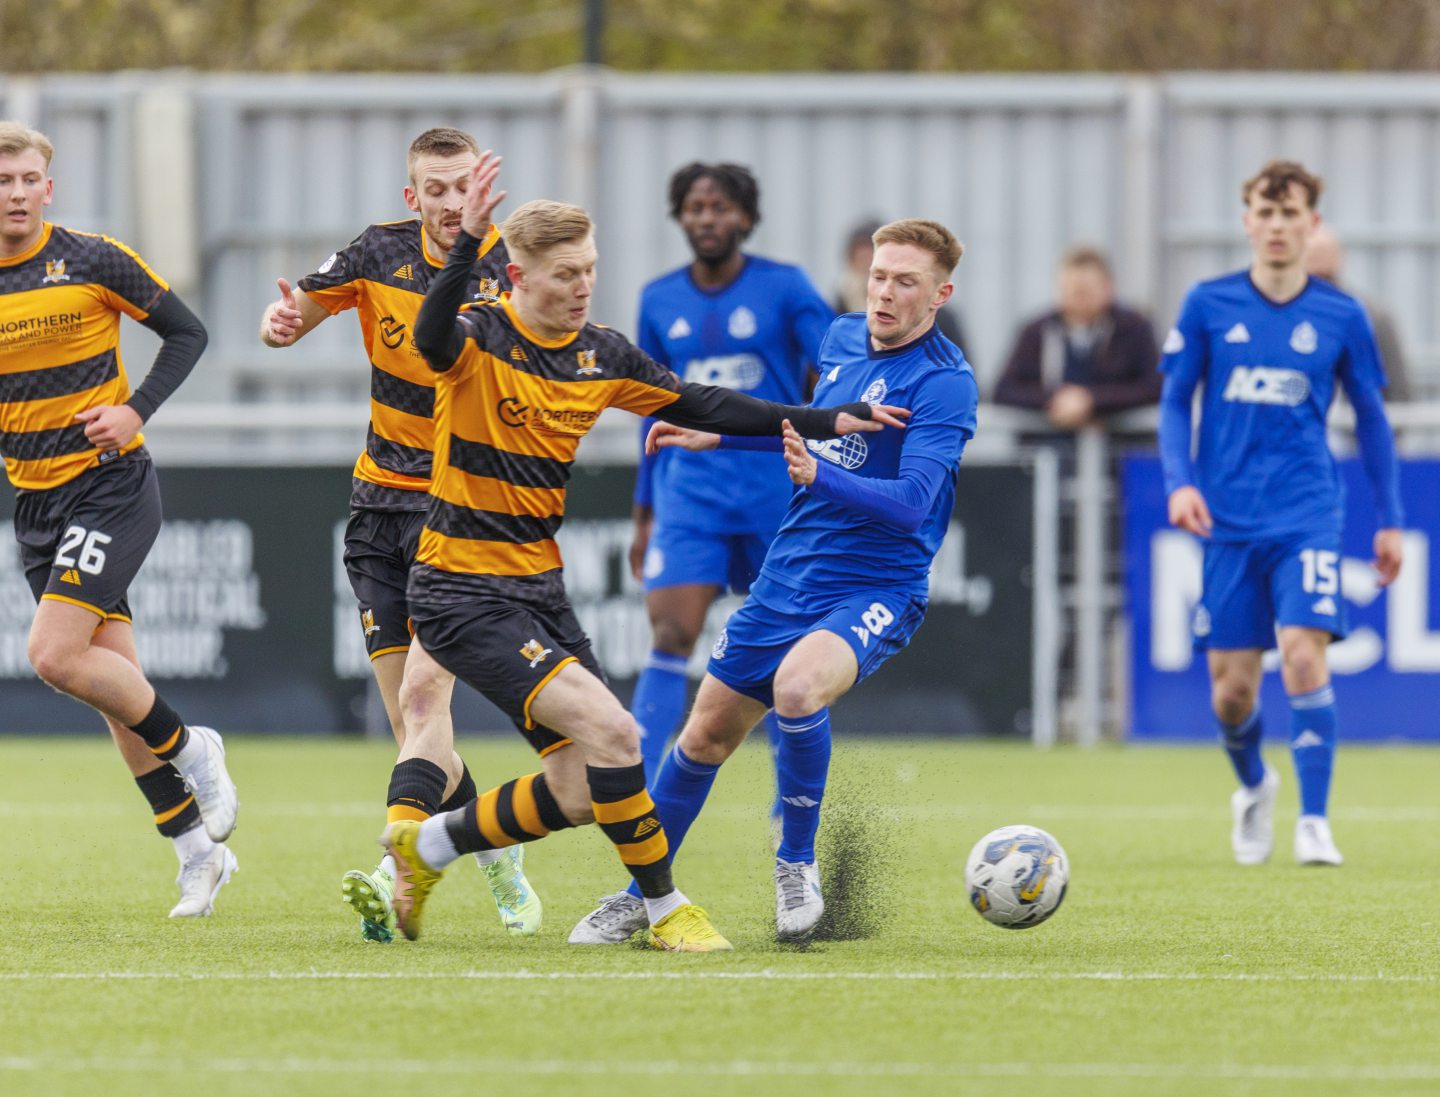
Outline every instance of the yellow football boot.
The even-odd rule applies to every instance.
[[[418,841],[421,823],[414,820],[399,820],[388,825],[379,840],[395,861],[395,877],[391,901],[396,925],[406,938],[412,941],[418,939],[424,903],[444,872],[432,869],[418,854]]]
[[[704,910],[693,904],[685,904],[675,910],[650,928],[647,938],[650,947],[666,951],[699,952],[729,951],[734,946],[714,928]]]

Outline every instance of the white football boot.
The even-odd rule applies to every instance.
[[[1269,860],[1274,844],[1274,808],[1279,781],[1277,773],[1267,766],[1261,783],[1254,788],[1242,786],[1231,795],[1232,825],[1232,847],[1237,863],[1243,865],[1257,865]]]
[[[230,850],[222,844],[212,845],[208,852],[192,856],[183,862],[177,881],[181,891],[181,899],[169,913],[169,918],[194,918],[210,916],[217,893],[238,869],[238,861]]]
[[[803,941],[811,936],[824,911],[824,901],[821,891],[818,864],[814,862],[803,863],[777,860],[775,871],[776,897],[776,920],[777,938],[782,941]]]
[[[569,936],[568,943],[583,945],[604,945],[624,943],[638,931],[649,927],[649,920],[644,901],[624,891],[602,898],[600,906],[578,922]]]
[[[1297,819],[1294,842],[1295,859],[1299,865],[1342,865],[1344,858],[1334,843],[1327,817],[1316,815],[1302,815]]]
[[[193,795],[207,834],[215,843],[223,842],[235,829],[238,806],[237,790],[226,769],[224,744],[220,736],[213,728],[189,725],[187,745],[170,761],[181,774],[186,787]]]

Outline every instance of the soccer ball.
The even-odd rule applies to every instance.
[[[971,904],[989,922],[1010,929],[1030,928],[1046,920],[1058,910],[1065,896],[1069,875],[1068,859],[1061,845],[1046,831],[1027,825],[1014,825],[996,829],[981,839],[970,852],[965,869],[965,883]]]

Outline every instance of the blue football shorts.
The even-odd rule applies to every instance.
[[[815,631],[829,631],[849,643],[858,663],[857,684],[876,671],[883,663],[906,646],[923,620],[928,598],[908,591],[878,588],[838,593],[793,591],[761,577],[745,602],[729,619],[716,640],[706,671],[731,688],[773,708],[773,680],[782,661],[798,640]]]
[[[1348,633],[1346,606],[1341,589],[1341,545],[1338,531],[1322,531],[1288,535],[1274,539],[1240,542],[1207,542],[1204,547],[1202,596],[1192,625],[1197,649],[1268,649],[1276,647],[1277,627],[1304,627],[1326,631],[1339,641]]]
[[[762,565],[772,537],[754,533],[733,534],[695,529],[657,523],[648,546],[643,565],[643,584],[646,592],[679,585],[715,585],[742,594],[748,592]]]

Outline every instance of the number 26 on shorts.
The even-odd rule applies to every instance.
[[[858,637],[862,648],[867,647],[871,635],[878,636],[895,620],[893,613],[883,603],[875,602],[861,615],[862,625],[851,626],[852,630]]]
[[[55,566],[66,568],[78,567],[80,571],[93,575],[99,575],[105,566],[106,556],[100,546],[111,543],[111,537],[97,530],[87,531],[81,527],[72,525],[65,531],[54,559]],[[79,554],[78,561],[73,554],[78,548]]]

